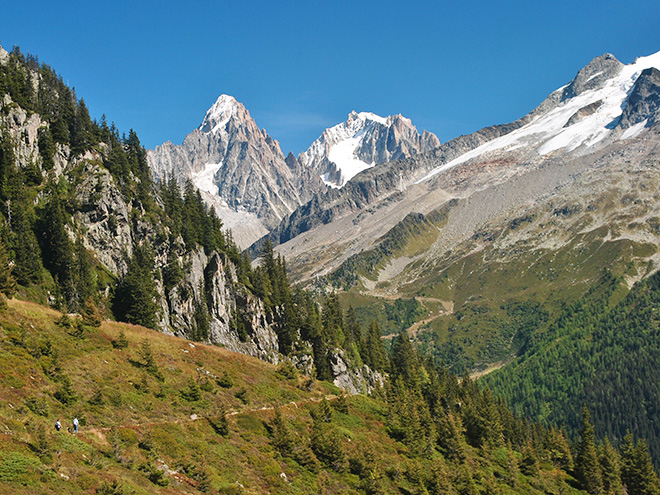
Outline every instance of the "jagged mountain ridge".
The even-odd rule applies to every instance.
[[[148,161],[156,179],[161,181],[173,178],[182,183],[190,179],[201,192],[208,204],[213,205],[221,218],[232,231],[239,245],[246,245],[275,226],[282,218],[309,199],[312,194],[325,188],[319,177],[311,171],[290,160],[285,159],[278,142],[257,126],[246,108],[231,96],[221,95],[211,108],[207,111],[201,125],[186,137],[180,146],[167,142],[148,152]]]
[[[304,165],[314,169],[322,178],[327,185],[337,188],[343,187],[349,180],[362,171],[377,165],[393,160],[407,157],[437,148],[441,144],[436,136],[426,130],[420,135],[410,120],[400,115],[391,116],[384,118],[369,112],[358,112],[352,111],[346,121],[325,130],[319,138],[305,151],[298,156],[298,160]]]
[[[420,135],[409,120],[399,115],[383,118],[367,112],[349,114],[348,120],[325,131],[307,150],[296,157],[290,152],[285,158],[278,143],[263,130],[259,129],[245,107],[230,96],[222,94],[207,112],[200,126],[185,138],[180,147],[168,141],[148,153],[148,160],[156,179],[161,181],[174,178],[183,184],[189,178],[201,192],[208,204],[212,205],[232,232],[239,245],[246,247],[275,227],[286,216],[317,194],[325,191],[328,187],[341,187],[360,171],[391,160],[410,156],[435,148],[440,144],[436,136],[426,130]]]

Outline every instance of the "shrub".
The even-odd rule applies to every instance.
[[[67,375],[60,375],[58,380],[60,384],[55,393],[54,397],[64,405],[70,405],[76,402],[77,398],[72,386],[70,379]]]
[[[117,339],[112,341],[112,346],[117,349],[124,349],[128,347],[129,346],[129,342],[125,335],[124,331],[122,330],[121,329],[119,335]]]
[[[228,374],[225,370],[222,375],[218,378],[216,379],[216,383],[221,387],[227,389],[232,388],[234,385],[233,379]]]
[[[38,416],[48,417],[49,413],[49,405],[46,399],[42,397],[29,397],[25,402],[26,406],[35,414],[40,415]]]
[[[294,365],[289,361],[285,361],[280,364],[277,370],[278,374],[290,380],[295,380],[298,375],[298,371]]]
[[[180,391],[180,395],[184,400],[192,402],[200,400],[202,396],[201,391],[195,380],[191,378],[188,382],[188,385],[184,389]]]

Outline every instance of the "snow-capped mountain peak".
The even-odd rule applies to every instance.
[[[511,132],[491,140],[439,166],[416,182],[422,182],[448,169],[488,153],[525,148],[540,156],[552,153],[589,152],[600,143],[604,144],[614,139],[629,139],[639,134],[650,122],[638,118],[633,121],[627,118],[629,98],[637,81],[648,68],[660,69],[660,52],[641,58],[626,66],[609,54],[598,57],[581,70],[571,82],[552,93],[541,106],[523,119],[524,124]],[[646,113],[654,113],[657,108],[650,108]]]
[[[203,132],[210,132],[214,134],[225,127],[232,117],[236,117],[247,111],[243,105],[230,95],[222,94],[210,108],[206,113],[202,123],[199,128]]]
[[[346,121],[325,130],[319,138],[304,152],[300,154],[299,159],[302,164],[317,171],[326,184],[332,187],[341,187],[359,172],[385,162],[430,150],[441,144],[435,135],[426,132],[422,138],[409,119],[399,115],[383,117],[370,112],[359,112],[351,111]]]

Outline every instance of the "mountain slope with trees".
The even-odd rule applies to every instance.
[[[123,135],[103,117],[100,122],[91,119],[84,103],[51,68],[16,48],[10,53],[0,50],[0,236],[20,297],[46,303],[69,312],[116,319],[149,327],[171,334],[220,345],[276,363],[287,359],[307,372],[331,380],[341,373],[355,390],[372,387],[373,370],[364,367],[359,353],[366,353],[361,330],[347,337],[342,333],[343,313],[338,308],[340,323],[323,321],[316,300],[290,285],[284,260],[265,244],[262,264],[253,268],[248,258],[240,253],[229,232],[190,181],[181,186],[174,178],[155,184],[148,166],[146,152],[133,129]]]
[[[173,337],[138,326],[104,321],[93,327],[88,322],[33,303],[11,300],[0,314],[0,356],[3,372],[0,378],[0,427],[4,435],[0,448],[0,488],[18,494],[45,493],[127,494],[132,493],[398,493],[467,494],[488,493],[585,493],[593,478],[608,494],[625,484],[630,494],[656,493],[658,482],[643,443],[628,437],[620,453],[609,444],[597,444],[589,424],[574,447],[561,431],[519,418],[488,390],[482,390],[466,376],[461,380],[417,354],[404,333],[396,339],[385,365],[391,372],[389,381],[370,396],[345,396],[337,387],[301,374],[288,364],[276,366],[226,350]],[[77,435],[67,431],[76,416],[81,426]],[[57,419],[63,426],[62,432],[55,429]]]
[[[542,332],[537,331],[519,336],[524,340],[520,356],[505,367],[487,376],[485,380],[497,394],[501,394],[517,413],[550,424],[565,424],[571,435],[579,430],[581,421],[576,403],[588,405],[601,437],[608,436],[611,441],[618,445],[629,430],[637,437],[646,438],[654,460],[660,456],[659,432],[657,422],[660,393],[660,346],[659,323],[657,307],[660,300],[660,274],[656,274],[640,282],[628,292],[621,278],[606,273],[598,284],[579,300],[567,305],[555,320]]]

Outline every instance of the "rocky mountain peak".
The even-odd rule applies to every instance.
[[[233,119],[237,119],[243,122],[252,120],[249,113],[245,107],[232,96],[224,94],[222,94],[210,108],[206,113],[199,130],[205,133],[211,133],[215,134],[221,130],[226,128],[227,124]]]
[[[346,121],[325,130],[319,138],[305,151],[298,156],[300,163],[315,170],[328,186],[340,188],[354,176],[365,169],[396,159],[404,158],[431,150],[441,144],[436,136],[426,130],[421,136],[410,120],[400,115],[382,117],[370,112],[360,112],[352,111],[348,116]]]
[[[595,58],[578,72],[576,76],[563,91],[562,100],[566,100],[574,97],[586,91],[601,88],[606,82],[619,74],[624,66],[621,62],[616,59],[612,54],[607,53],[603,55]]]
[[[276,225],[283,217],[308,200],[312,194],[324,187],[320,179],[291,163],[291,168],[287,164],[278,142],[257,126],[246,107],[230,95],[222,94],[205,114],[202,124],[188,135],[181,146],[168,142],[147,153],[148,160],[155,177],[159,180],[174,178],[181,183],[191,180],[208,204],[213,206],[224,223],[232,229],[235,241],[241,246],[247,245]]]

